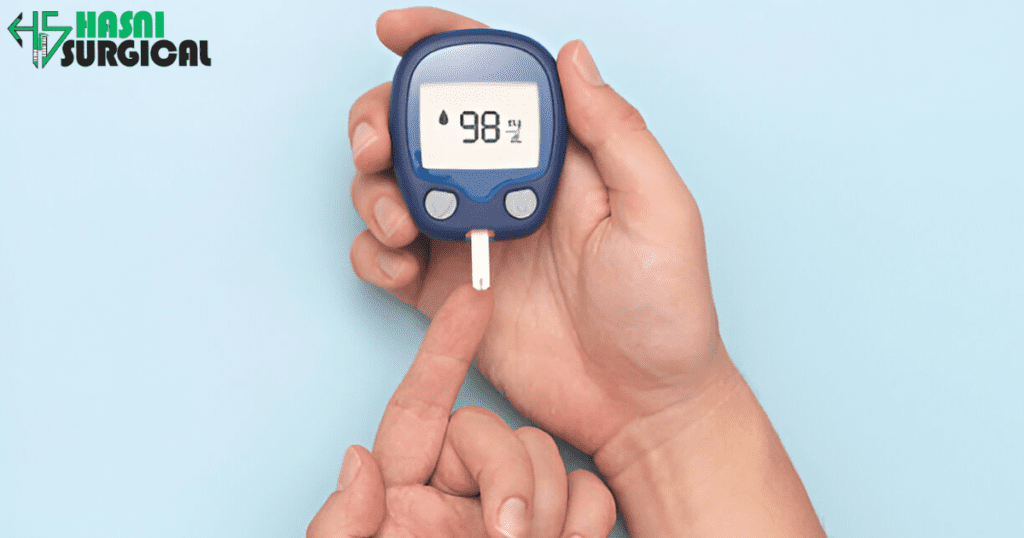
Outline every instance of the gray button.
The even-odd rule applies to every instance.
[[[527,218],[533,214],[537,207],[537,198],[533,191],[527,188],[510,192],[505,195],[505,206],[508,213],[513,217],[519,219],[523,219]]]
[[[453,215],[457,206],[457,197],[452,193],[439,190],[430,190],[425,197],[425,208],[429,215],[435,219],[440,220],[445,220]]]

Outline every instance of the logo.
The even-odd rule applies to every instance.
[[[77,12],[75,27],[51,24],[50,19],[59,16],[57,11],[32,11],[32,25],[22,24],[24,12],[19,14],[7,28],[20,47],[25,48],[22,34],[31,35],[33,66],[44,69],[59,50],[62,54],[60,65],[64,68],[76,63],[82,67],[98,66],[111,67],[123,66],[127,67],[156,65],[164,68],[176,64],[180,66],[211,66],[208,40],[182,40],[177,44],[164,38],[165,22],[164,12],[128,11],[118,14],[112,11],[94,12]],[[67,39],[74,29],[76,39]],[[155,37],[156,41],[151,44],[150,39]],[[57,38],[53,43],[51,37]]]

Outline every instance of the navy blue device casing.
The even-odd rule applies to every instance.
[[[392,142],[395,173],[405,202],[416,224],[425,235],[435,239],[467,240],[467,232],[476,229],[493,230],[495,240],[518,238],[531,234],[541,225],[555,193],[564,162],[567,134],[567,124],[555,60],[543,46],[528,37],[511,32],[489,29],[471,29],[441,33],[424,39],[412,46],[402,58],[394,76],[391,94],[389,126]],[[419,139],[419,84],[447,82],[535,82],[538,87],[541,132],[539,167],[526,169],[455,170],[427,169],[422,167]],[[455,213],[443,221],[430,217],[425,208],[425,198],[432,189],[453,193],[457,201]],[[505,195],[526,188],[532,189],[537,199],[537,207],[531,215],[523,219],[512,217],[505,208]]]

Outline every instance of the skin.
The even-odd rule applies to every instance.
[[[630,420],[692,397],[721,353],[707,267],[700,218],[695,202],[638,113],[607,86],[594,87],[582,77],[573,59],[587,54],[581,42],[571,42],[559,54],[558,66],[571,134],[560,185],[545,222],[536,233],[521,239],[491,243],[492,284],[495,296],[494,321],[483,337],[478,365],[518,409],[591,455]],[[469,243],[431,240],[420,235],[404,205],[391,168],[391,146],[387,128],[390,83],[384,83],[356,100],[350,115],[350,134],[368,124],[373,138],[352,141],[357,173],[352,184],[353,204],[369,228],[355,239],[350,252],[356,273],[431,316],[455,287],[470,280]],[[411,9],[383,14],[376,25],[381,41],[399,55],[415,42],[433,33],[482,25],[454,14],[431,9]]]
[[[492,244],[491,260],[494,312],[482,336],[475,364],[525,416],[592,456],[610,485],[633,536],[708,535],[823,536],[805,491],[768,419],[730,359],[720,338],[707,267],[701,218],[694,199],[636,109],[603,82],[583,42],[571,41],[560,50],[557,65],[571,134],[558,190],[543,226],[531,236]],[[349,128],[356,173],[352,183],[352,202],[368,227],[351,245],[351,258],[356,274],[432,317],[452,291],[470,279],[469,243],[432,240],[420,235],[402,201],[393,173],[387,124],[390,84],[386,83],[363,94],[350,109]],[[430,7],[385,12],[376,23],[380,41],[400,56],[415,42],[437,32],[483,27],[482,23]]]
[[[435,318],[414,361],[386,408],[371,455],[364,447],[352,446],[346,453],[336,492],[330,496],[308,527],[307,538],[392,537],[473,538],[607,536],[615,522],[614,498],[602,481],[590,472],[580,470],[567,474],[553,438],[539,429],[527,427],[514,431],[490,410],[474,407],[463,408],[448,416],[490,317],[493,300],[491,292],[479,292],[466,285],[455,291]],[[502,508],[508,500],[521,509],[502,520]]]

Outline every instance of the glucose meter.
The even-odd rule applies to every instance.
[[[405,202],[418,228],[426,235],[435,239],[466,240],[471,231],[489,232],[472,234],[476,261],[479,241],[485,250],[489,235],[496,241],[529,235],[541,225],[555,192],[562,169],[566,147],[567,127],[563,101],[554,58],[544,47],[527,37],[511,32],[488,29],[472,29],[442,33],[424,39],[407,50],[396,71],[392,85],[389,122],[395,172]],[[474,286],[479,283],[474,262]]]

